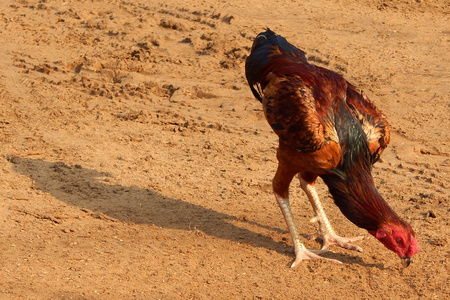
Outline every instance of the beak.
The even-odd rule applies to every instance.
[[[405,268],[409,266],[412,261],[411,258],[403,257],[402,259],[402,263]]]

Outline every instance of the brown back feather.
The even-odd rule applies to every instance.
[[[272,73],[267,76],[268,83],[263,92],[264,96],[263,103],[264,112],[268,122],[274,131],[284,143],[302,152],[311,152],[320,149],[326,141],[338,141],[335,129],[331,121],[324,118],[317,112],[317,99],[315,99],[312,91],[299,76],[278,76]]]

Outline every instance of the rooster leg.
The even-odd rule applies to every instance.
[[[364,238],[363,236],[356,237],[352,238],[347,238],[339,236],[335,233],[325,213],[316,190],[314,186],[314,182],[310,183],[304,180],[299,176],[301,187],[307,195],[310,202],[315,212],[316,216],[311,221],[319,221],[319,230],[314,237],[320,237],[323,242],[322,250],[327,249],[331,245],[337,245],[343,248],[357,251],[362,252],[362,248],[356,245],[350,244],[352,242],[360,240]]]
[[[283,215],[289,230],[294,245],[294,249],[296,257],[291,267],[294,267],[298,264],[303,260],[325,260],[337,263],[341,263],[340,261],[333,259],[325,258],[318,255],[318,254],[329,251],[319,250],[318,251],[312,250],[308,250],[303,244],[300,239],[299,234],[294,222],[291,210],[289,203],[288,193],[289,185],[295,175],[296,174],[286,174],[279,165],[277,172],[273,180],[273,188],[275,196]]]

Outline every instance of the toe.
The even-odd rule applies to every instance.
[[[304,248],[299,250],[296,254],[296,258],[294,262],[293,262],[291,266],[292,268],[294,267],[304,260],[322,260],[335,263],[342,264],[342,262],[338,260],[329,258],[327,258],[317,255],[320,253],[326,253],[331,251],[323,250],[309,250]]]
[[[361,252],[363,251],[361,247],[350,243],[352,242],[362,240],[364,237],[361,236],[353,238],[347,238],[335,235],[336,234],[330,234],[332,235],[328,235],[324,236],[322,249],[326,249],[331,245],[337,245],[343,248],[356,251]]]

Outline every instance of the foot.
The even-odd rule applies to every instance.
[[[309,250],[303,247],[298,250],[294,251],[297,253],[295,253],[296,257],[294,262],[292,263],[291,268],[295,267],[299,263],[304,260],[323,260],[331,262],[336,263],[342,264],[342,262],[338,260],[327,258],[320,256],[315,253],[325,253],[330,251],[324,250]]]
[[[332,245],[336,245],[346,249],[353,250],[360,252],[362,252],[363,251],[361,247],[350,243],[353,242],[361,240],[365,237],[361,236],[350,238],[343,237],[339,236],[333,232],[324,232],[320,229],[318,232],[311,237],[311,239],[316,239],[317,237],[321,239],[323,244],[321,249],[323,250],[327,249]]]
[[[313,207],[314,211],[316,215],[310,222],[319,222],[319,231],[312,238],[320,237],[323,241],[322,250],[327,249],[329,246],[334,244],[344,248],[357,251],[362,252],[362,248],[356,245],[351,244],[349,243],[363,239],[363,237],[347,238],[341,237],[335,234],[327,217],[325,213],[316,190],[314,186],[314,182],[310,183],[304,180],[300,177],[301,186],[307,195],[309,200]]]

